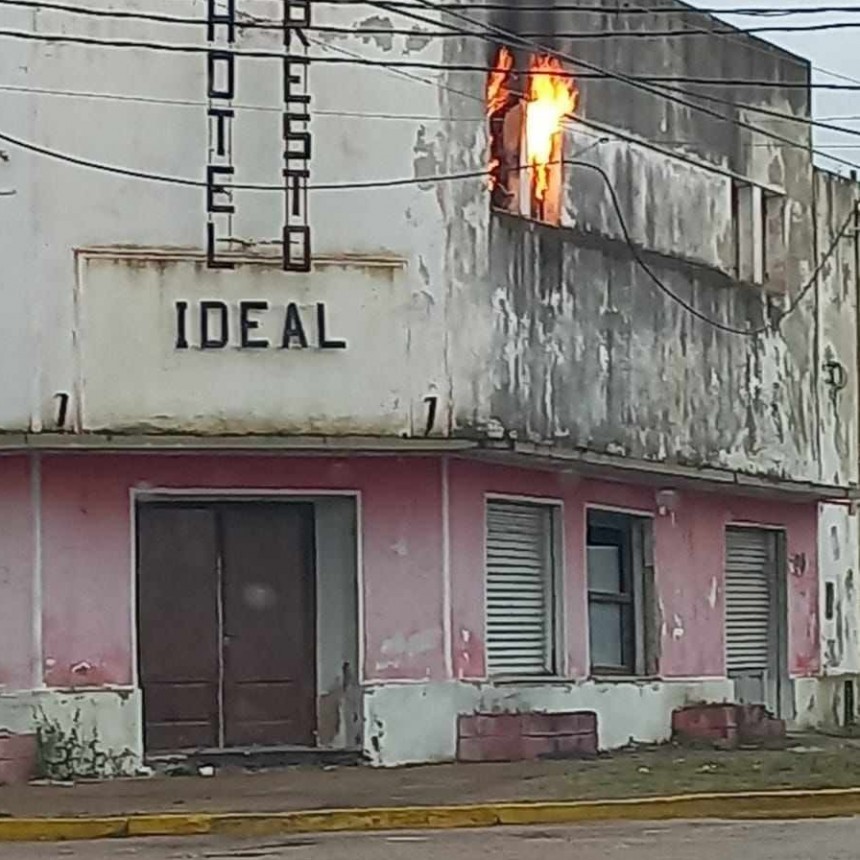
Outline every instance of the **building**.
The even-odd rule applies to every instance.
[[[812,166],[808,63],[742,33],[708,33],[716,22],[678,3],[678,12],[620,15],[617,11],[463,12],[492,26],[481,39],[428,2],[422,13],[314,3],[310,45],[311,180],[304,212],[302,103],[291,93],[289,194],[281,193],[284,139],[281,3],[239,0],[234,43],[220,18],[211,26],[4,7],[4,22],[38,38],[4,40],[0,69],[4,142],[0,139],[0,297],[0,727],[23,735],[45,726],[95,739],[102,770],[128,772],[149,755],[184,749],[300,748],[362,752],[377,765],[452,759],[466,746],[460,718],[478,714],[595,712],[600,747],[668,738],[673,709],[695,702],[758,702],[793,724],[811,726],[853,718],[860,658],[856,601],[857,383],[857,184]],[[205,3],[150,0],[140,9],[205,20]],[[306,222],[311,229],[312,270],[284,272],[281,239],[286,216],[292,268],[303,268]],[[538,144],[520,94],[549,106]]]

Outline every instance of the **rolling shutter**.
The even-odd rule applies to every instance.
[[[770,550],[771,534],[763,530],[728,528],[726,534],[726,579],[725,583],[727,668],[730,673],[769,670],[771,653],[770,645],[771,633],[772,558]]]
[[[551,654],[552,622],[551,618],[552,514],[550,507],[537,505],[489,502],[487,507],[486,584],[487,633],[486,637],[488,672],[493,675],[506,674],[544,674],[551,670]]]

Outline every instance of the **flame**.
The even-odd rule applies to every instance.
[[[526,108],[526,163],[533,169],[535,198],[542,202],[549,187],[549,164],[552,158],[555,137],[561,130],[563,118],[574,111],[577,99],[577,92],[574,82],[554,57],[544,56],[531,58]]]
[[[487,112],[490,117],[503,107],[508,99],[509,93],[506,84],[508,75],[513,67],[514,57],[506,47],[501,47],[498,53],[496,63],[489,76],[487,88]]]

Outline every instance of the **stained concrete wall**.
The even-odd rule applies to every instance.
[[[624,32],[709,26],[702,15],[543,13],[515,8],[491,17],[494,23],[519,33],[552,32],[540,41],[594,65],[628,75],[785,82],[789,87],[709,86],[697,90],[724,102],[699,102],[717,117],[580,68],[578,124],[566,132],[564,154],[603,168],[613,185],[631,238],[654,278],[634,261],[602,177],[586,168],[565,165],[562,230],[491,211],[481,181],[455,183],[438,191],[448,217],[446,245],[455,434],[481,435],[491,431],[534,441],[640,459],[731,469],[764,476],[842,483],[857,482],[856,421],[852,411],[856,356],[854,237],[841,240],[819,291],[809,290],[795,309],[793,305],[850,210],[848,183],[814,172],[808,152],[809,126],[791,119],[809,116],[808,64],[755,39],[696,36],[638,38]],[[788,253],[767,288],[742,286],[736,282],[731,189],[733,175],[786,199],[780,230]],[[444,168],[479,167],[485,143],[485,128],[451,121]],[[472,110],[475,85],[469,72],[452,73],[441,99],[446,115]],[[478,40],[448,41],[445,57],[463,63],[491,63],[494,48]],[[717,323],[744,330],[772,326],[757,338],[722,332],[689,314],[681,301]],[[836,392],[822,368],[831,359],[850,371],[847,387]],[[768,129],[789,141],[771,141],[738,123]],[[785,115],[784,120],[757,113],[756,107]],[[790,307],[793,311],[777,330],[773,323]],[[452,322],[469,317],[469,326],[458,330]]]

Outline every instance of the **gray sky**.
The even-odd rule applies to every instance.
[[[829,83],[860,83],[860,13],[840,13],[796,15],[773,17],[725,15],[725,19],[736,26],[745,27],[815,24],[843,21],[852,21],[858,24],[857,28],[841,30],[795,33],[767,33],[760,36],[810,60],[813,65],[813,81]],[[813,98],[814,118],[831,120],[837,124],[860,130],[860,92],[838,92],[816,91]],[[736,8],[740,6],[761,6],[793,10],[800,10],[814,5],[841,6],[860,5],[857,0],[692,0],[693,5],[710,8]],[[831,131],[815,130],[815,145],[860,165],[860,138],[840,135]],[[849,169],[823,160],[821,165],[842,172]]]

